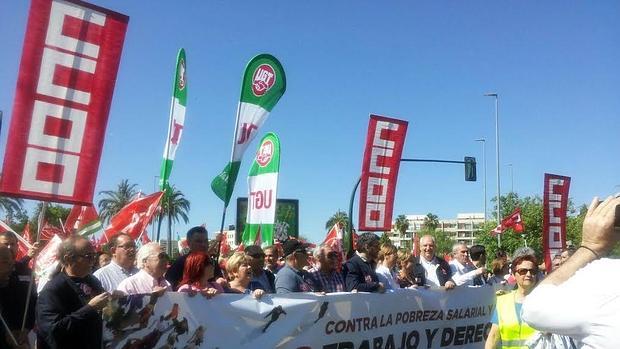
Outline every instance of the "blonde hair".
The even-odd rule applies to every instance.
[[[245,252],[235,252],[232,256],[228,258],[228,260],[226,264],[226,270],[228,274],[230,280],[234,279],[233,278],[233,273],[236,273],[241,265],[246,262]]]
[[[409,261],[411,261],[413,258],[412,254],[408,251],[404,250],[398,250],[397,255],[398,261],[399,263],[403,263]]]
[[[381,248],[378,255],[378,261],[382,261],[384,260],[386,255],[395,254],[397,253],[397,249],[394,245],[390,244],[383,244],[381,247]]]

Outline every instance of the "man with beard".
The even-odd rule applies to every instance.
[[[357,250],[354,256],[347,261],[343,267],[343,273],[347,291],[372,292],[385,293],[385,285],[379,281],[375,270],[376,266],[376,262],[380,248],[379,237],[372,233],[364,233],[359,236],[357,243]]]
[[[136,252],[136,245],[133,239],[128,235],[124,233],[119,233],[110,240],[110,251],[112,255],[112,259],[109,264],[95,271],[94,275],[101,283],[104,289],[109,292],[114,291],[123,280],[135,274],[139,271],[135,266]]]

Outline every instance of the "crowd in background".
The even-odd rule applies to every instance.
[[[102,310],[112,298],[126,295],[147,293],[160,295],[166,292],[184,292],[192,296],[199,295],[208,299],[223,294],[247,294],[259,300],[266,294],[285,294],[293,292],[314,292],[320,294],[339,292],[399,292],[403,289],[420,289],[437,288],[449,292],[458,287],[493,287],[498,297],[485,347],[522,348],[538,332],[521,317],[524,300],[546,276],[532,248],[518,248],[509,259],[505,252],[500,251],[489,262],[483,245],[455,244],[449,256],[438,256],[435,240],[431,235],[421,236],[419,256],[388,244],[381,245],[378,236],[372,233],[364,233],[359,236],[356,251],[347,259],[331,246],[322,245],[311,250],[306,243],[292,238],[270,247],[247,246],[227,257],[216,258],[217,252],[209,248],[208,231],[203,227],[193,227],[187,233],[189,251],[172,262],[158,243],[146,243],[139,248],[129,235],[120,233],[110,239],[108,253],[97,253],[89,240],[81,236],[73,236],[63,241],[58,250],[58,267],[38,294],[30,284],[32,274],[27,264],[36,251],[19,261],[15,261],[17,240],[10,232],[0,233],[0,309],[5,326],[0,327],[0,348],[30,348],[28,333],[34,329],[38,348],[97,348],[101,346]],[[576,250],[567,249],[553,259],[553,266],[561,271]],[[575,343],[569,336],[560,336],[567,348],[575,347]],[[598,257],[596,246],[581,245]],[[597,218],[594,214],[584,225]]]

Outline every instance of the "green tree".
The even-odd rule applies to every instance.
[[[49,203],[45,211],[44,218],[44,222],[48,224],[62,229],[62,227],[66,221],[71,209],[58,204],[53,204]],[[43,202],[39,202],[36,206],[31,217],[29,221],[30,225],[30,232],[38,232],[38,222],[39,216],[43,206]]]
[[[160,231],[162,222],[165,217],[170,217],[171,221],[177,223],[181,220],[186,224],[189,222],[188,214],[191,206],[189,201],[184,196],[184,194],[173,185],[166,192],[160,203],[161,210],[157,214],[156,216],[158,224],[158,234]]]
[[[412,245],[412,241],[405,241],[404,239],[406,232],[409,227],[409,222],[406,217],[405,215],[400,215],[396,218],[394,226],[397,233],[401,242],[399,247],[409,250],[411,250]]]
[[[9,224],[13,223],[15,216],[23,211],[23,199],[3,196],[0,196],[0,211],[3,212],[6,223]]]
[[[346,212],[339,209],[337,212],[328,219],[324,227],[328,230],[332,228],[336,223],[341,223],[344,229],[347,230],[348,226],[348,216]]]
[[[385,232],[381,235],[380,240],[380,244],[383,245],[391,245],[392,243],[389,237],[389,233]]]
[[[118,185],[116,190],[101,191],[99,194],[104,196],[98,201],[99,215],[102,221],[103,222],[109,222],[109,219],[117,213],[133,199],[137,194],[136,184],[130,184],[128,179],[123,179]]]
[[[541,197],[536,196],[521,198],[515,193],[508,193],[507,195],[500,198],[501,210],[503,218],[512,213],[516,207],[520,207],[524,230],[522,234],[517,233],[510,229],[505,230],[501,237],[501,248],[509,254],[513,253],[515,249],[525,246],[525,243],[536,251],[538,259],[542,257],[543,206]],[[569,211],[567,219],[567,240],[571,242],[573,246],[578,246],[581,241],[581,231],[584,217],[587,210],[580,206],[578,210],[574,209],[572,201],[569,204]],[[498,221],[487,221],[476,234],[477,243],[484,245],[490,261],[498,249],[496,237],[491,236],[490,232],[496,227]],[[575,213],[580,212],[576,215],[570,215]]]
[[[427,228],[429,232],[435,231],[438,228],[439,224],[439,220],[438,216],[432,213],[428,213],[424,219],[424,228]]]

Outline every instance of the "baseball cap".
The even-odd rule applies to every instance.
[[[298,240],[294,239],[288,239],[282,243],[283,253],[284,251],[284,256],[287,256],[297,251],[304,252],[305,254],[308,245]]]

